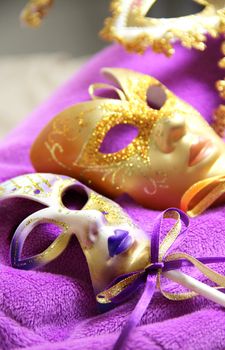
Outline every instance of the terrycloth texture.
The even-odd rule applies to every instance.
[[[13,202],[6,201],[0,205],[1,226],[0,231],[0,264],[0,340],[1,348],[9,350],[19,348],[36,349],[73,349],[111,349],[126,319],[132,310],[137,300],[137,294],[133,299],[111,311],[104,314],[99,314],[96,307],[95,300],[85,260],[77,241],[73,239],[63,255],[40,271],[24,271],[11,268],[9,261],[9,246],[12,233],[18,223],[31,212],[40,208],[39,204],[30,205],[27,201],[17,200]],[[209,42],[209,51],[203,52],[189,51],[177,46],[176,54],[169,59],[148,51],[144,56],[130,55],[118,46],[113,46],[96,55],[88,64],[50,99],[39,108],[0,145],[0,177],[2,181],[21,174],[34,172],[29,160],[29,149],[37,134],[54,115],[66,107],[78,102],[88,99],[87,89],[90,83],[102,81],[99,71],[103,66],[126,67],[153,75],[164,83],[179,96],[194,106],[210,121],[212,110],[220,103],[214,88],[214,81],[222,77],[222,73],[217,67],[216,62],[219,57],[219,42]],[[170,302],[157,292],[147,310],[139,327],[132,333],[127,349],[153,350],[198,349],[225,349],[225,314],[221,307],[201,297],[181,302]],[[179,250],[197,256],[216,256],[225,254],[225,241],[224,237],[225,217],[224,206],[209,210],[199,217],[192,220],[188,238],[180,245]],[[118,201],[138,224],[150,234],[152,225],[152,220],[158,212],[142,208],[124,195]],[[45,235],[45,227],[40,226],[28,241],[28,248],[37,252],[50,241],[54,232]],[[225,274],[225,266],[220,265],[216,270]],[[192,276],[199,276],[194,270]],[[170,288],[175,288],[171,283]]]

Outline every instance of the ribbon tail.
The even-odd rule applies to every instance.
[[[198,182],[189,188],[184,194],[181,199],[180,208],[185,212],[191,217],[194,217],[201,214],[203,212],[208,208],[219,198],[225,193],[225,175],[220,175],[216,176]],[[194,199],[196,203],[190,209],[190,204]],[[198,200],[198,196],[202,193],[202,196]]]
[[[124,345],[128,338],[131,332],[137,325],[140,321],[148,306],[151,301],[152,298],[156,287],[156,276],[148,275],[147,278],[144,290],[139,300],[122,330],[122,331],[113,348],[113,350],[120,350],[124,349]]]

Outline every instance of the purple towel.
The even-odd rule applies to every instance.
[[[104,314],[98,313],[85,259],[76,239],[72,240],[67,250],[56,260],[39,271],[25,271],[13,269],[9,261],[9,245],[15,227],[30,213],[42,207],[40,204],[31,204],[27,201],[19,199],[12,202],[6,201],[0,205],[0,247],[0,348],[7,350],[19,348],[36,349],[111,349],[125,321],[137,301],[138,295],[124,304]],[[66,107],[89,98],[87,90],[90,83],[104,81],[99,72],[100,68],[106,66],[131,68],[152,75],[160,80],[179,96],[197,108],[207,120],[211,120],[212,111],[220,102],[214,87],[214,82],[223,76],[216,63],[219,57],[219,41],[210,41],[208,52],[189,51],[177,45],[176,55],[169,59],[161,55],[157,55],[149,51],[142,56],[128,54],[120,46],[111,46],[95,56],[82,70],[40,107],[0,144],[0,181],[33,171],[29,158],[29,149],[37,134],[52,117]],[[127,349],[158,349],[174,350],[179,349],[225,349],[225,313],[221,307],[199,296],[187,301],[174,302],[167,300],[157,291],[140,324],[131,335]],[[225,255],[225,215],[224,206],[209,210],[191,221],[191,226],[186,240],[180,245],[179,250],[195,256],[212,256]],[[142,208],[125,195],[117,200],[135,221],[150,234],[153,220],[158,212]],[[54,235],[54,228],[47,233],[44,226],[40,226],[33,232],[28,240],[26,249],[30,252],[37,252],[45,247]],[[220,273],[225,273],[225,266],[221,265],[216,267]],[[192,270],[192,275],[205,281],[196,271]],[[174,288],[172,283],[169,288]]]

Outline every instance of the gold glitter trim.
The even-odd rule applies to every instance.
[[[101,166],[110,165],[123,162],[134,157],[140,160],[145,164],[150,164],[149,151],[149,142],[152,129],[157,121],[163,117],[168,117],[168,111],[174,109],[177,102],[176,97],[172,94],[162,85],[162,87],[166,94],[167,100],[160,110],[155,110],[149,107],[146,101],[146,92],[149,86],[152,85],[159,84],[159,82],[150,76],[137,74],[130,77],[127,82],[127,87],[122,94],[126,93],[127,101],[120,101],[115,100],[112,102],[108,99],[102,100],[102,103],[98,107],[103,117],[97,124],[82,153],[79,157],[80,161],[76,162],[77,165],[88,166],[88,168],[91,166]],[[137,127],[139,134],[125,148],[114,153],[103,153],[99,152],[100,147],[108,131],[118,124],[129,124]],[[91,86],[91,92],[95,91],[95,84]],[[132,168],[132,161],[129,165],[129,168]],[[111,89],[115,89],[112,85]]]

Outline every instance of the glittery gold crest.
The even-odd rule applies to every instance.
[[[30,27],[39,27],[42,21],[43,17],[45,17],[53,4],[53,0],[31,0],[25,7],[22,12],[21,15],[21,21],[25,24]]]
[[[156,0],[112,0],[111,7],[112,17],[106,19],[104,27],[100,33],[103,38],[110,41],[116,41],[125,46],[127,50],[142,53],[150,46],[152,47],[155,52],[164,53],[169,56],[174,53],[173,45],[174,41],[179,40],[184,47],[191,48],[195,48],[203,51],[205,47],[206,34],[216,37],[220,33],[224,32],[224,1],[218,0],[194,0],[205,7],[197,14],[174,18],[149,18],[145,16]]]

